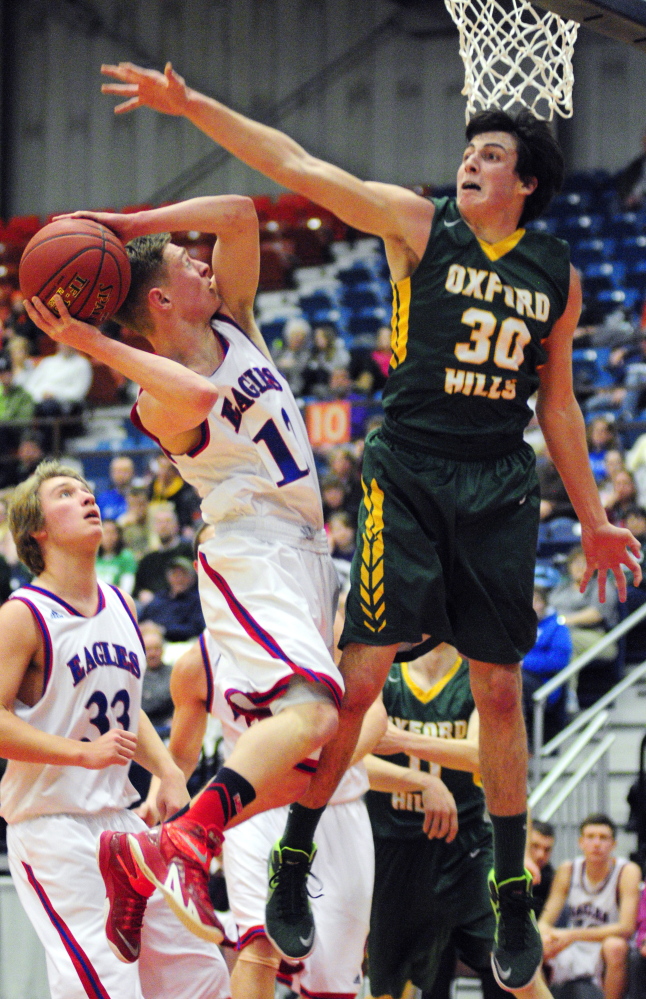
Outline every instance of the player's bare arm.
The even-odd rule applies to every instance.
[[[114,728],[91,743],[46,733],[16,716],[13,709],[16,699],[28,705],[34,705],[41,696],[44,677],[44,651],[42,638],[29,609],[22,601],[12,600],[4,604],[0,610],[0,640],[3,650],[3,668],[0,674],[0,755],[5,758],[28,762],[75,766],[91,769],[102,769],[114,764],[127,765],[134,757],[137,741],[135,734]]]
[[[550,451],[582,527],[582,544],[587,558],[587,570],[580,587],[583,593],[593,573],[597,571],[600,600],[605,600],[606,573],[611,570],[615,579],[620,600],[626,600],[626,584],[621,565],[626,565],[632,573],[634,584],[638,586],[643,574],[637,560],[641,552],[640,545],[628,530],[611,525],[599,498],[598,489],[592,475],[587,450],[583,417],[575,397],[572,384],[572,340],[581,308],[581,287],[578,275],[572,267],[569,298],[564,314],[555,324],[545,344],[548,355],[547,363],[541,368],[537,410],[538,419]]]
[[[381,697],[378,697],[365,714],[356,747],[350,762],[349,766],[353,766],[369,754],[373,752],[386,733],[388,722],[387,714]]]
[[[85,211],[78,211],[58,218],[90,218],[108,227],[125,243],[139,236],[161,232],[175,232],[193,230],[217,235],[212,258],[212,271],[216,290],[224,303],[225,309],[255,342],[256,329],[253,320],[253,305],[259,278],[259,242],[257,214],[251,198],[235,195],[198,197],[174,204],[127,214]],[[255,344],[266,353],[264,342],[258,333],[261,341]],[[192,263],[187,253],[187,264]]]
[[[98,329],[71,317],[61,297],[53,297],[59,312],[58,316],[37,298],[30,302],[25,301],[25,308],[33,322],[44,332],[57,342],[63,342],[113,368],[142,387],[144,391],[138,402],[141,418],[148,430],[166,443],[168,439],[168,411],[173,410],[173,434],[181,448],[183,441],[180,435],[196,429],[209,414],[217,397],[217,391],[206,378],[171,359],[143,351],[104,336]],[[192,446],[189,440],[183,450]]]
[[[170,690],[174,708],[169,745],[169,750],[174,760],[181,769],[187,781],[197,766],[206,729],[207,715],[207,689],[206,676],[199,643],[196,643],[176,661],[171,674]]]
[[[401,752],[452,769],[475,773],[479,773],[480,766],[479,757],[479,717],[476,709],[471,714],[465,739],[449,739],[426,735],[399,728],[389,721],[386,734],[377,747],[375,751],[383,756],[393,755]]]
[[[352,227],[383,238],[393,278],[399,280],[410,275],[421,258],[428,240],[434,209],[430,202],[403,188],[385,184],[367,183],[331,164],[310,155],[297,143],[282,132],[251,120],[190,88],[168,63],[163,74],[127,63],[102,66],[102,72],[120,82],[103,84],[102,91],[127,98],[114,111],[120,114],[144,105],[165,114],[184,116],[216,142],[243,162],[286,187],[307,197],[331,211]]]
[[[141,710],[139,719],[138,742],[135,761],[159,779],[156,800],[157,810],[162,822],[189,803],[190,799],[182,771],[173,760],[146,714]]]
[[[378,756],[369,754],[364,759],[370,783],[371,790],[389,793],[400,793],[421,792],[425,816],[423,829],[428,838],[445,838],[447,842],[452,842],[458,831],[457,809],[453,795],[439,777],[422,771],[400,766]]]

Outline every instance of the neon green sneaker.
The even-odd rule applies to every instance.
[[[268,863],[269,883],[268,898],[265,911],[265,928],[269,940],[286,959],[299,961],[310,955],[314,947],[315,927],[308,894],[307,881],[316,852],[316,845],[310,853],[281,845],[279,840],[272,849]]]
[[[494,977],[503,990],[512,991],[526,987],[531,983],[541,966],[543,954],[542,942],[532,905],[532,876],[526,869],[522,876],[497,883],[492,869],[488,877],[490,895],[496,919],[494,946],[491,959]]]

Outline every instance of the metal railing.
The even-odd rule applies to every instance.
[[[544,757],[559,746],[594,714],[643,676],[643,665],[631,670],[629,675],[585,712],[580,715],[556,737],[544,746],[544,727],[546,703],[549,695],[579,673],[583,667],[598,657],[600,653],[628,632],[646,617],[646,602],[604,636],[594,645],[549,680],[533,694],[533,755],[531,767],[532,780],[537,784],[542,778]]]

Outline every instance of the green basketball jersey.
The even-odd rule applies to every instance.
[[[406,664],[393,664],[383,689],[383,701],[390,720],[395,726],[421,734],[451,739],[466,739],[468,723],[475,706],[469,683],[469,670],[467,662],[458,658],[446,675],[427,691],[422,690],[411,678]],[[424,815],[421,792],[393,793],[368,791],[366,799],[374,835],[382,837],[412,838],[421,835]],[[455,797],[460,827],[483,816],[484,795],[477,777],[470,773],[446,768],[410,757],[402,753],[384,758],[398,765],[435,773],[440,777]]]
[[[387,430],[397,438],[448,457],[481,459],[506,453],[518,446],[532,413],[526,402],[538,387],[538,370],[547,358],[542,344],[566,307],[570,284],[569,246],[551,235],[520,229],[496,245],[479,241],[459,214],[455,199],[434,199],[435,212],[427,249],[414,275],[393,284],[392,353],[389,375],[383,394]]]

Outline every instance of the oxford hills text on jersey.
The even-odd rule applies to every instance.
[[[455,344],[456,359],[475,365],[483,364],[491,359],[498,368],[517,372],[524,358],[524,348],[532,339],[523,317],[547,323],[550,312],[550,300],[545,293],[504,284],[496,272],[453,263],[448,270],[445,287],[448,292],[483,302],[493,302],[496,296],[502,296],[506,306],[517,314],[503,319],[499,326],[492,311],[476,307],[466,309],[461,321],[472,331],[469,342]],[[446,367],[444,391],[448,394],[461,394],[496,400],[513,400],[516,396],[516,379],[467,369]]]

